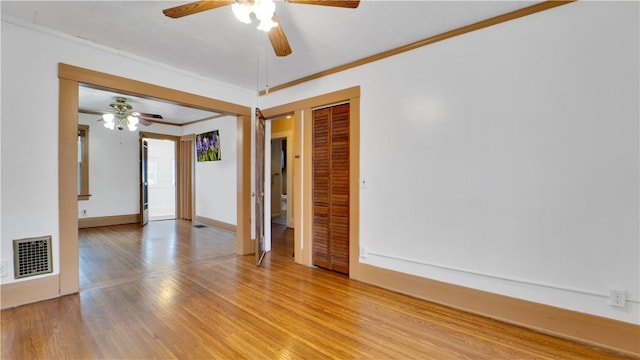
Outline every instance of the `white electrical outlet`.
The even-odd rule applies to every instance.
[[[7,261],[1,261],[0,264],[0,277],[4,277],[8,275],[8,265]]]
[[[626,308],[626,292],[623,290],[618,290],[610,289],[609,292],[610,297],[609,298],[609,304],[614,307]]]

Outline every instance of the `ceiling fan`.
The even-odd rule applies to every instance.
[[[174,18],[178,18],[230,5],[236,17],[241,21],[247,23],[252,23],[252,14],[260,22],[258,29],[268,32],[268,37],[277,56],[282,57],[292,54],[292,49],[275,13],[275,3],[271,0],[203,0],[162,10],[167,17]],[[326,6],[348,8],[357,8],[361,0],[283,0],[287,3]]]
[[[97,115],[103,115],[96,121],[105,121],[104,127],[111,129],[117,128],[118,130],[122,130],[127,126],[130,131],[135,131],[137,128],[137,124],[148,126],[152,124],[154,120],[160,120],[164,118],[160,115],[156,114],[141,113],[133,110],[133,108],[130,104],[126,102],[126,98],[117,96],[119,97],[115,97],[115,101],[109,105],[113,110],[113,112],[105,113],[93,113]]]

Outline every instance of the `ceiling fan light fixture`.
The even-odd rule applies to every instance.
[[[279,25],[272,20],[274,16],[276,6],[273,0],[236,0],[231,6],[235,17],[240,21],[247,24],[252,23],[251,13],[253,13],[255,17],[259,22],[258,29],[267,32]]]
[[[136,116],[132,115],[128,115],[127,118],[128,123],[130,124],[137,125],[139,122],[139,118]]]
[[[261,21],[261,24],[272,19],[275,12],[275,8],[276,6],[273,0],[255,0],[253,7],[253,11],[255,14],[257,19]]]
[[[104,127],[108,129],[113,130],[115,126],[114,119],[115,118],[114,114],[109,113],[101,115],[103,120],[104,120]]]
[[[104,123],[104,127],[110,130],[113,130],[115,128],[115,124],[112,120],[111,122],[106,122]]]
[[[112,103],[109,106],[115,111],[112,113],[107,113],[102,115],[102,120],[104,120],[104,126],[112,131],[115,128],[122,130],[126,127],[131,131],[137,130],[137,126],[140,121],[138,112],[131,112],[132,108],[130,104],[126,103],[126,99],[123,97],[116,97],[116,102]]]
[[[237,19],[243,23],[248,24],[252,22],[250,16],[252,9],[252,5],[248,2],[234,2],[232,5],[232,10]]]
[[[109,122],[113,122],[115,115],[111,113],[107,113],[102,115],[103,120],[108,123]]]
[[[260,23],[257,27],[257,29],[267,32],[268,32],[273,28],[277,27],[278,25],[278,23],[270,19],[266,20],[264,20],[260,21]]]

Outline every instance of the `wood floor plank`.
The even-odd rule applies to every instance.
[[[624,357],[486,318],[452,309],[355,281],[335,272],[294,264],[292,230],[273,224],[273,251],[267,255],[261,268],[255,266],[253,256],[235,256],[235,234],[212,228],[195,228],[187,221],[150,222],[145,228],[130,225],[80,230],[81,292],[77,294],[1,311],[1,359],[8,359],[311,359],[619,359]]]

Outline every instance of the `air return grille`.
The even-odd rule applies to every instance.
[[[41,237],[13,240],[14,252],[14,264],[15,278],[20,278],[32,276],[40,274],[49,273],[53,271],[52,265],[51,236],[45,236]]]

